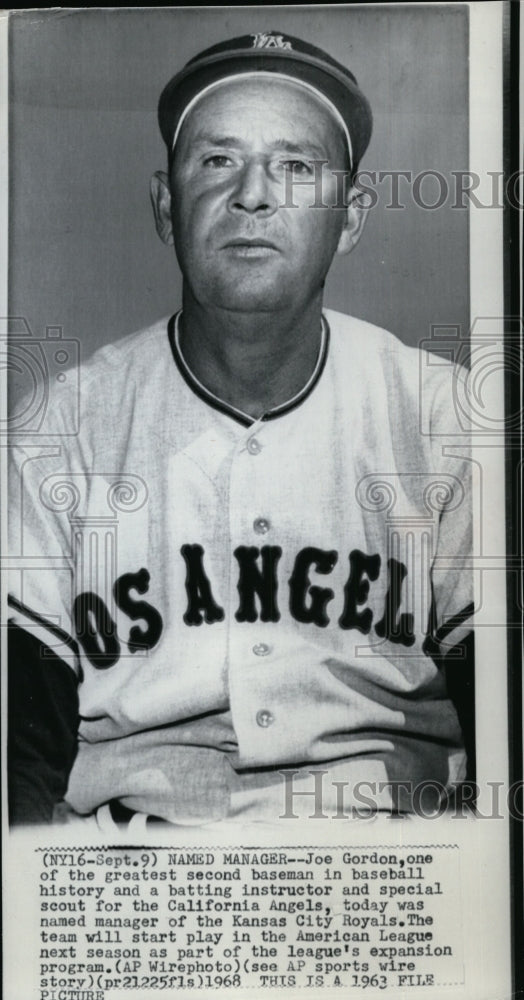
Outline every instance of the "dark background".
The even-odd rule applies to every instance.
[[[64,338],[78,338],[84,359],[99,347],[174,311],[180,304],[180,277],[172,249],[161,244],[154,229],[148,190],[151,173],[165,166],[166,153],[156,122],[156,105],[163,85],[196,52],[227,37],[262,30],[289,31],[326,50],[352,70],[374,108],[374,135],[361,167],[370,170],[438,170],[451,181],[450,171],[468,169],[467,12],[461,5],[393,5],[386,9],[373,5],[356,7],[281,7],[28,11],[12,14],[10,22],[10,315],[24,316],[36,337],[44,337],[46,326],[62,326]],[[407,182],[399,182],[405,210],[387,210],[391,184],[378,184],[379,203],[371,212],[361,243],[350,256],[336,259],[328,280],[325,304],[389,328],[407,343],[416,344],[428,336],[431,324],[469,324],[468,211],[451,209],[453,198],[435,212],[414,205]],[[425,201],[435,201],[437,189],[429,182],[422,188]]]

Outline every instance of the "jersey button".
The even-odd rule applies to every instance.
[[[256,437],[250,437],[247,442],[247,448],[250,454],[255,455],[259,454],[262,448],[262,446]]]
[[[270,647],[265,643],[258,643],[253,646],[253,653],[258,656],[267,656],[270,652]]]
[[[270,528],[270,521],[263,517],[258,517],[253,521],[253,526],[255,533],[262,535],[267,533]]]
[[[266,728],[270,726],[274,721],[274,715],[269,711],[264,709],[257,712],[256,719],[257,724],[262,728]]]

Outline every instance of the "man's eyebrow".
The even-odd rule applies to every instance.
[[[305,138],[304,140],[298,142],[291,142],[282,139],[278,140],[271,144],[274,148],[291,154],[304,155],[311,155],[316,158],[327,159],[327,153],[325,149],[317,145],[309,139]]]
[[[298,142],[293,142],[283,139],[277,139],[269,143],[270,148],[275,150],[297,155],[305,156],[305,155],[320,159],[327,159],[327,151],[310,140],[306,139]],[[227,136],[219,135],[215,136],[207,133],[203,133],[195,136],[191,143],[192,147],[206,147],[229,148],[239,149],[244,145],[243,141],[237,136]]]
[[[241,147],[241,142],[238,137],[230,136],[214,136],[207,133],[203,133],[201,134],[197,134],[191,142],[191,146],[216,146],[222,148]]]

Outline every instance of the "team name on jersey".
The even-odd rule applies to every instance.
[[[292,572],[287,582],[287,595],[277,572],[283,549],[279,546],[267,545],[260,548],[253,546],[238,546],[233,553],[238,566],[237,587],[239,598],[234,617],[238,623],[280,622],[282,601],[286,600],[291,617],[298,622],[323,628],[330,624],[329,605],[335,595],[333,589],[311,583],[310,572],[328,576],[339,560],[339,552],[310,546],[301,549],[296,556]],[[367,636],[373,629],[378,637],[409,647],[415,643],[413,614],[400,611],[403,585],[407,573],[406,565],[392,557],[386,561],[387,591],[379,616],[367,605],[370,583],[377,580],[384,566],[380,554],[369,555],[355,548],[348,555],[349,570],[343,589],[343,609],[336,623],[342,630],[356,630]],[[100,670],[117,664],[121,654],[121,641],[107,605],[94,591],[83,591],[74,601],[73,618],[78,639],[88,660]],[[142,568],[135,573],[125,573],[114,582],[113,595],[116,606],[132,621],[142,622],[131,627],[126,645],[131,653],[153,650],[163,633],[163,622],[160,612],[149,603],[136,597],[149,591],[150,575],[147,569]],[[212,625],[225,619],[225,612],[213,590],[205,565],[205,550],[200,544],[184,544],[180,551],[186,567],[185,588],[187,601],[183,621],[186,626]]]

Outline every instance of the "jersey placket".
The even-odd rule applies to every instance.
[[[278,628],[275,621],[261,621],[261,603],[258,596],[254,597],[256,621],[241,620],[247,609],[242,607],[252,590],[242,598],[239,586],[242,582],[241,562],[235,555],[236,546],[241,541],[243,549],[250,548],[256,549],[256,567],[262,567],[262,549],[271,546],[277,512],[271,503],[271,485],[279,470],[275,467],[274,426],[258,419],[246,432],[236,449],[231,466],[229,514],[231,550],[229,645],[229,692],[233,723],[238,740],[240,762],[247,758],[260,766],[275,761],[275,751],[280,742],[284,721],[271,693],[278,687],[274,682],[278,656]],[[266,548],[266,558],[271,557]]]

